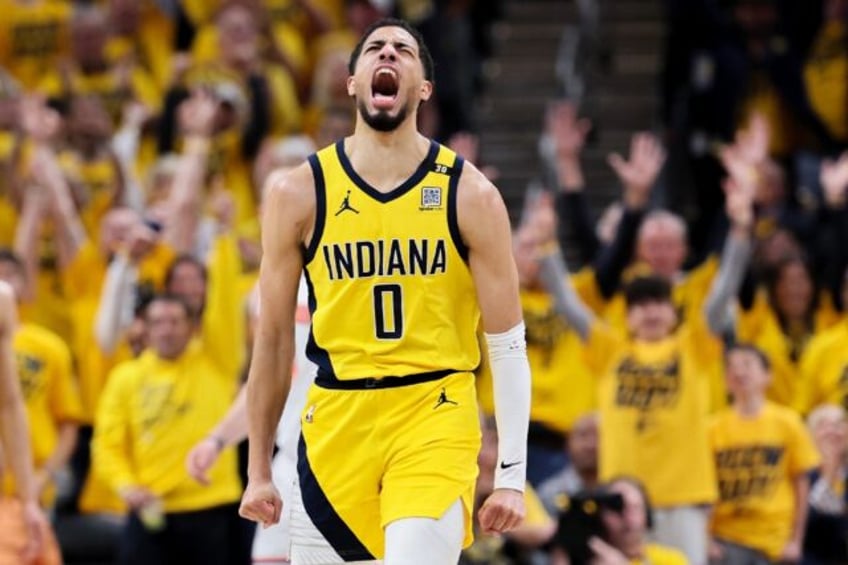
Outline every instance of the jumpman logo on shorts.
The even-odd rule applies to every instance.
[[[359,211],[352,207],[349,202],[350,196],[350,190],[348,190],[346,195],[343,200],[339,209],[335,214],[335,217],[345,211],[350,211],[356,214],[359,214]]]
[[[449,404],[458,405],[458,402],[448,399],[445,388],[443,387],[439,397],[437,400],[436,404],[433,408],[434,410],[445,404]]]

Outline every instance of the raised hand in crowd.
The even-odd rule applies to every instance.
[[[658,138],[652,134],[647,132],[635,133],[631,139],[629,159],[625,160],[619,153],[613,153],[608,156],[608,163],[614,170],[624,188],[623,196],[625,203],[632,208],[643,208],[647,203],[652,189],[665,161],[665,152]]]
[[[822,161],[820,171],[820,182],[822,187],[825,204],[829,207],[835,209],[842,208],[846,203],[846,193],[848,190],[848,152],[844,152],[836,160],[826,159]]]
[[[768,150],[771,134],[768,122],[762,114],[758,113],[754,113],[746,126],[736,131],[734,144],[742,154],[745,161],[754,166],[759,166],[765,163],[769,158]]]
[[[180,253],[190,253],[195,249],[197,231],[203,207],[203,189],[211,146],[211,138],[215,130],[220,103],[205,89],[196,89],[180,104],[178,111],[179,127],[186,138],[167,204],[167,212],[164,224],[163,241]]]
[[[209,204],[210,211],[216,223],[216,228],[219,234],[229,232],[233,229],[235,222],[235,202],[231,193],[225,190],[221,177],[216,177],[213,181],[213,193],[210,195]]]
[[[470,132],[462,131],[454,134],[448,141],[447,145],[460,156],[467,161],[477,166],[486,177],[493,182],[499,177],[499,172],[496,167],[483,165],[480,161],[480,148],[479,136]]]
[[[733,143],[719,147],[718,157],[728,175],[740,183],[750,186],[756,186],[762,181],[762,168],[769,162],[768,149],[770,134],[768,123],[762,115],[754,114],[747,126],[737,130]]]
[[[563,190],[572,192],[582,190],[584,186],[584,181],[580,159],[588,134],[592,127],[590,120],[578,117],[577,109],[574,103],[570,101],[559,101],[552,104],[547,110],[545,128],[554,146],[558,181]]]

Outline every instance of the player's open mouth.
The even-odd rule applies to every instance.
[[[396,71],[390,68],[383,67],[378,69],[374,75],[372,82],[372,99],[374,107],[378,109],[390,109],[394,105],[399,89],[399,83]]]

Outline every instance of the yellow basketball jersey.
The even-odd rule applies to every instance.
[[[316,217],[314,234],[304,255],[313,327],[307,348],[308,357],[322,370],[319,378],[343,381],[391,376],[400,377],[443,371],[471,371],[479,364],[480,354],[475,332],[479,321],[479,311],[465,247],[460,237],[457,221],[456,192],[464,161],[452,151],[432,141],[428,155],[409,179],[389,193],[381,193],[364,181],[353,169],[344,152],[343,140],[318,152],[309,159],[316,185]]]

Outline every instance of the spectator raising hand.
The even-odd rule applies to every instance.
[[[611,153],[607,158],[607,162],[612,168],[624,187],[624,202],[633,207],[640,207],[645,205],[665,160],[665,153],[659,140],[652,133],[642,132],[634,135],[630,141],[630,154],[627,160],[617,153]]]
[[[563,190],[572,192],[582,190],[584,183],[580,158],[588,134],[592,127],[591,122],[585,118],[578,119],[576,105],[570,101],[558,101],[550,106],[546,115],[546,126],[547,133],[553,144],[556,163],[558,181]]]
[[[617,153],[610,154],[607,159],[608,163],[614,170],[624,188],[624,200],[627,205],[636,208],[642,207],[646,204],[658,175],[661,170],[665,160],[665,151],[656,136],[647,132],[634,134],[631,140],[629,159],[627,160]]]
[[[741,152],[744,159],[749,163],[755,166],[759,166],[766,162],[769,158],[768,151],[771,135],[770,129],[767,119],[759,112],[753,114],[750,121],[746,127],[738,129],[735,136],[735,144]]]

